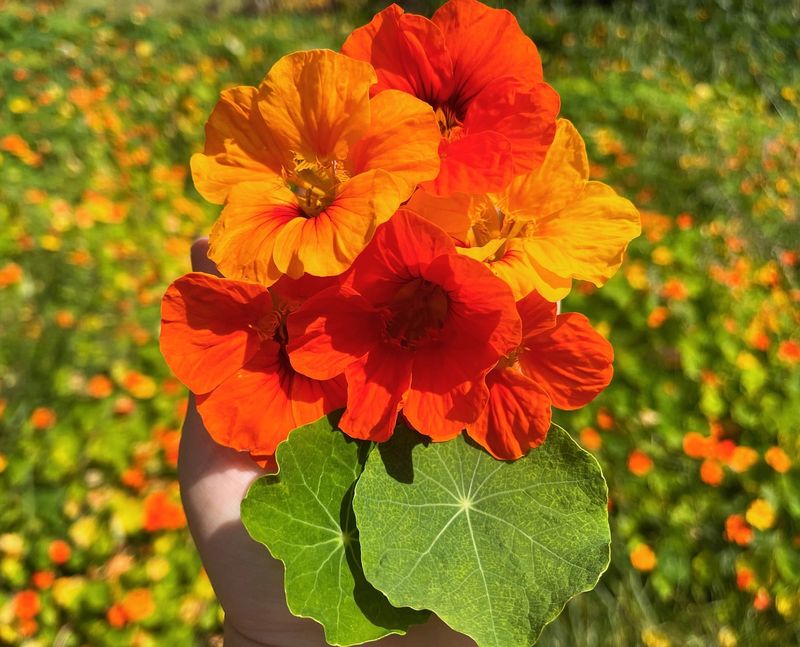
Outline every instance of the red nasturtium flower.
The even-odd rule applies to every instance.
[[[219,443],[261,458],[274,454],[277,445],[295,428],[313,421],[345,404],[345,390],[343,379],[318,381],[296,373],[289,364],[286,352],[286,316],[292,305],[260,285],[221,278],[202,273],[190,273],[172,282],[165,295],[162,307],[161,351],[174,374],[196,395],[198,410],[212,438]]]
[[[296,279],[305,273],[320,276],[335,276],[345,271],[370,240],[376,227],[389,218],[420,182],[436,177],[439,169],[438,146],[440,137],[433,112],[427,104],[398,90],[370,99],[369,90],[376,80],[374,69],[368,64],[328,50],[312,50],[283,56],[271,69],[258,88],[243,86],[224,91],[207,124],[204,153],[192,156],[192,174],[197,189],[208,201],[226,204],[209,237],[209,256],[227,277],[270,285],[286,274]]]
[[[371,89],[374,95],[394,88],[417,97],[434,107],[441,133],[440,153],[443,167],[436,179],[422,184],[424,188],[442,196],[457,192],[483,192],[500,190],[516,175],[532,170],[543,158],[555,132],[555,118],[561,105],[557,93],[543,81],[542,65],[535,44],[523,33],[511,12],[490,8],[475,0],[450,0],[437,10],[431,19],[408,13],[395,4],[378,13],[369,24],[354,31],[343,45],[342,52],[355,59],[370,62],[377,72],[378,84]]]
[[[302,373],[324,380],[344,372],[348,387],[347,407],[339,425],[344,432],[356,438],[384,441],[391,437],[400,408],[413,428],[437,441],[451,439],[479,415],[488,397],[482,376],[520,343],[520,323],[510,290],[481,264],[457,254],[454,245],[443,231],[408,211],[402,210],[378,230],[372,242],[355,262],[341,286],[330,288],[312,297],[288,317],[289,354],[292,365]]]
[[[490,391],[489,403],[475,422],[466,426],[468,434],[496,458],[507,460],[518,458],[544,441],[550,426],[551,405],[564,410],[578,409],[588,403],[608,385],[613,374],[613,350],[610,344],[592,328],[586,317],[578,313],[556,314],[556,306],[534,292],[516,304],[523,325],[522,342],[502,359],[485,379]]]

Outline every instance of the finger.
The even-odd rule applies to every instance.
[[[216,265],[208,256],[208,238],[204,237],[196,240],[191,247],[191,265],[193,271],[203,272],[222,277],[222,275],[218,270]]]

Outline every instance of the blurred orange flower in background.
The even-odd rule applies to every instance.
[[[70,559],[72,552],[70,545],[65,540],[53,540],[48,547],[48,558],[55,564],[63,564]]]
[[[766,451],[764,456],[765,460],[776,472],[783,473],[787,472],[792,467],[792,461],[783,449],[777,446],[773,446]]]
[[[630,553],[630,560],[633,567],[638,570],[645,572],[651,571],[657,566],[657,558],[654,552],[650,546],[640,542]]]
[[[148,494],[144,500],[144,518],[143,525],[144,529],[150,532],[156,532],[162,530],[172,530],[184,527],[186,523],[186,518],[183,509],[177,497],[170,496],[168,492],[161,490]]]
[[[594,452],[598,451],[602,446],[602,438],[595,428],[591,427],[585,427],[580,432],[580,443],[588,450]]]
[[[705,459],[701,465],[700,470],[700,476],[702,481],[707,484],[713,486],[717,486],[721,484],[724,478],[724,471],[720,463],[714,459]]]
[[[734,514],[728,517],[725,522],[725,535],[728,540],[743,546],[748,544],[752,541],[754,534],[751,527],[747,523],[742,515]]]
[[[644,476],[652,470],[654,464],[651,458],[641,450],[635,449],[628,455],[628,468],[630,472],[639,477]]]
[[[55,425],[57,418],[56,414],[51,408],[45,407],[38,407],[31,413],[30,421],[34,428],[38,430],[43,430],[48,429]]]
[[[23,274],[22,268],[16,263],[12,262],[8,262],[0,268],[0,288],[5,287],[19,283],[21,281]]]
[[[29,620],[37,616],[41,609],[40,595],[35,591],[31,589],[20,591],[13,596],[12,601],[12,605],[15,616],[22,620]]]
[[[113,391],[113,384],[109,378],[101,374],[99,374],[92,377],[87,383],[86,390],[89,395],[94,398],[101,399],[109,396]]]
[[[143,588],[136,588],[127,592],[120,603],[120,608],[126,620],[130,622],[136,622],[147,618],[153,614],[156,610],[156,606],[149,589]]]

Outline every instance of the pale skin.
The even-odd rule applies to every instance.
[[[250,538],[241,522],[240,505],[249,485],[264,473],[249,456],[217,444],[208,436],[191,397],[180,444],[178,470],[182,499],[191,533],[216,594],[225,613],[224,634],[226,647],[325,647],[326,643],[321,625],[312,620],[295,617],[288,610],[283,591],[283,565],[269,555],[266,549]],[[438,618],[432,616],[428,622],[411,628],[407,636],[389,636],[371,644],[382,647],[475,647],[473,640],[451,630]],[[201,239],[192,246],[192,270],[218,274],[214,264],[207,257],[207,239]]]

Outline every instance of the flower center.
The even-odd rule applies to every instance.
[[[342,161],[336,160],[325,162],[305,160],[301,155],[295,155],[293,169],[284,171],[286,181],[291,191],[297,196],[298,204],[306,217],[311,218],[316,216],[331,204],[335,198],[337,185],[347,180],[349,176]]]
[[[506,369],[506,368],[519,369],[519,358],[525,348],[521,346],[516,348],[507,356],[500,359],[497,363],[495,368],[499,370]]]
[[[249,327],[254,330],[262,341],[272,341],[277,343],[283,348],[288,342],[287,319],[290,309],[288,305],[283,303],[274,304],[273,310],[266,314],[258,320],[250,324]]]
[[[442,137],[449,142],[457,141],[463,137],[463,122],[456,110],[448,105],[443,105],[435,109],[435,115]]]
[[[449,307],[449,301],[446,293],[440,286],[419,278],[405,284],[395,295],[387,310],[385,324],[385,332],[390,342],[404,349],[415,349],[423,343],[437,340],[441,337]]]

